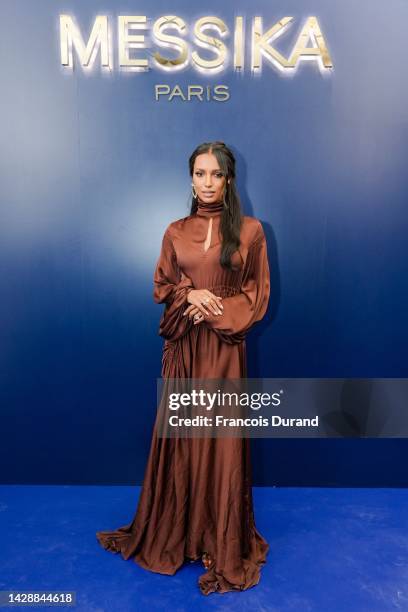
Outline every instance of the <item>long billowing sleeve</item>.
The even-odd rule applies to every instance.
[[[262,319],[266,312],[270,294],[270,276],[265,235],[260,221],[255,234],[249,247],[243,273],[240,292],[236,295],[222,299],[223,311],[222,315],[211,315],[205,320],[204,324],[211,328],[224,341],[231,344],[241,342],[245,337],[246,332],[258,321]]]
[[[167,229],[163,237],[161,250],[154,274],[154,301],[157,303],[165,303],[166,305],[160,321],[159,331],[159,335],[168,340],[174,341],[180,338],[190,329],[193,324],[191,320],[187,316],[183,317],[183,313],[188,306],[187,297],[188,291],[194,287],[190,278],[186,276],[178,266],[176,254],[169,230]]]

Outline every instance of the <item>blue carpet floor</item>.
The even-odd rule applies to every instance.
[[[201,563],[186,564],[172,577],[145,571],[131,560],[127,561],[101,548],[95,537],[95,531],[113,529],[130,522],[136,508],[140,488],[119,486],[8,486],[0,486],[1,551],[0,556],[0,590],[28,591],[32,590],[77,591],[77,606],[73,610],[88,612],[119,612],[153,610],[170,610],[177,612],[196,610],[213,610],[323,612],[367,612],[408,610],[408,491],[398,489],[253,488],[257,528],[270,544],[270,551],[258,585],[244,592],[202,595],[197,585],[198,576],[204,572]]]

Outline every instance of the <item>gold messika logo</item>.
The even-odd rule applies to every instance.
[[[61,14],[60,19],[60,42],[61,64],[68,69],[74,69],[74,49],[78,60],[84,71],[93,70],[99,54],[101,69],[112,71],[115,64],[120,71],[147,71],[153,68],[171,73],[181,70],[189,65],[202,74],[208,75],[220,73],[232,64],[233,69],[240,72],[244,71],[245,45],[249,44],[250,70],[254,73],[261,73],[263,62],[269,63],[282,74],[293,74],[304,60],[315,62],[321,73],[328,72],[334,67],[316,16],[311,16],[306,19],[288,57],[282,54],[273,46],[294,22],[294,17],[284,17],[265,30],[260,15],[252,19],[249,35],[245,34],[244,16],[236,16],[232,33],[223,20],[215,16],[202,17],[194,23],[192,40],[187,40],[187,24],[181,17],[172,15],[159,17],[152,25],[150,38],[145,35],[149,25],[147,16],[118,16],[115,28],[111,27],[107,15],[96,16],[86,42],[72,15]],[[195,48],[190,53],[189,44],[211,51],[215,57],[205,60]],[[151,46],[167,48],[178,54],[174,57],[169,57],[157,50],[150,52]],[[117,32],[117,59],[114,63],[112,30]],[[169,85],[157,85],[156,90],[156,100],[162,87],[167,96],[170,92]],[[186,99],[178,84],[172,95]],[[229,97],[226,91],[217,90],[221,98],[213,98],[222,101]],[[166,34],[167,29],[176,30],[181,36]],[[209,30],[218,32],[219,37],[205,33]],[[213,89],[222,88],[228,90],[227,86],[219,85]],[[192,84],[191,88],[200,88],[204,91],[203,87]],[[229,35],[230,39],[228,46],[224,41]],[[210,87],[206,86],[208,99]],[[201,95],[196,91],[193,95]]]

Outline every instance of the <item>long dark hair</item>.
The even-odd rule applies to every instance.
[[[205,153],[213,153],[217,159],[221,172],[225,178],[225,204],[221,213],[220,226],[220,230],[222,237],[222,243],[220,259],[221,266],[230,270],[234,270],[231,263],[231,256],[240,247],[240,230],[242,222],[241,204],[235,183],[235,158],[229,147],[222,141],[201,143],[194,151],[189,159],[189,166],[190,176],[193,177],[195,159],[199,155]],[[192,197],[191,209],[190,214],[194,214],[197,210],[198,206],[198,198]]]

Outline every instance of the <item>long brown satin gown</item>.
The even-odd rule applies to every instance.
[[[112,531],[99,531],[96,535],[99,542],[105,549],[122,555],[126,560],[131,558],[143,568],[163,574],[173,575],[185,561],[200,559],[205,550],[216,562],[198,579],[202,594],[246,589],[259,583],[261,566],[265,563],[269,545],[255,527],[251,485],[250,442],[249,438],[158,438],[156,420],[142,488],[136,513],[131,523]],[[154,300],[166,304],[158,333],[165,338],[162,361],[162,378],[241,378],[247,375],[245,335],[252,325],[264,316],[269,301],[270,281],[266,242],[261,222],[252,217],[244,216],[240,234],[241,245],[231,258],[235,271],[225,270],[219,263],[221,242],[218,232],[223,203],[208,204],[199,201],[197,212],[172,223],[166,229],[154,277]],[[205,288],[222,297],[223,315],[213,315],[196,325],[183,313],[188,306],[187,293],[191,289]],[[208,250],[204,248],[211,216],[212,220],[211,242]]]

